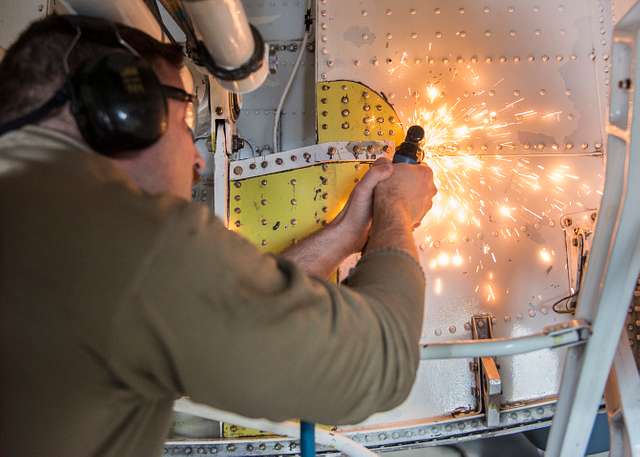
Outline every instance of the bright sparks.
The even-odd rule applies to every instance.
[[[407,118],[406,125],[421,125],[425,131],[425,162],[434,170],[434,180],[439,191],[433,201],[433,207],[423,221],[424,229],[438,225],[444,229],[441,241],[450,245],[471,240],[468,234],[476,234],[479,248],[477,252],[465,248],[463,256],[457,249],[453,252],[442,247],[427,234],[424,243],[436,251],[427,263],[430,270],[462,270],[479,274],[486,268],[507,261],[492,250],[492,243],[502,240],[515,241],[544,225],[553,226],[568,209],[580,203],[565,201],[567,183],[581,180],[569,166],[558,162],[548,169],[537,161],[532,161],[529,157],[541,152],[558,151],[562,148],[555,144],[525,144],[513,135],[514,127],[538,119],[548,122],[559,121],[562,112],[550,110],[541,113],[526,106],[525,98],[517,97],[503,106],[491,106],[489,102],[499,81],[489,90],[479,90],[454,100],[446,100],[442,81],[423,85],[423,92],[408,90],[416,99],[415,111]],[[499,284],[492,282],[476,288],[476,293],[487,302],[494,302],[507,293],[499,293]],[[554,253],[546,248],[538,250],[539,259],[547,266],[554,262]],[[434,282],[434,292],[439,295],[444,290],[443,278],[439,277]],[[598,191],[580,183],[584,187],[583,195]],[[476,75],[471,82],[476,88],[481,78]],[[494,144],[491,150],[481,142]],[[537,202],[534,208],[531,204],[532,198]],[[518,147],[518,155],[511,154]],[[464,145],[471,142],[474,147]]]

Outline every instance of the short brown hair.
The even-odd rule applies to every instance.
[[[64,57],[76,35],[76,29],[62,16],[53,15],[31,24],[8,49],[0,65],[0,125],[28,113],[46,102],[62,85],[66,77],[64,69]],[[69,56],[68,63],[71,74],[88,60],[99,57],[122,47],[117,41],[115,29],[116,25],[121,37],[145,59],[152,64],[162,60],[179,69],[183,66],[183,56],[181,47],[177,45],[162,43],[140,30],[120,24],[115,24],[105,20],[91,19],[88,23],[81,26],[81,37]]]

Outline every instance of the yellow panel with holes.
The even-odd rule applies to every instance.
[[[229,228],[253,242],[263,252],[277,253],[315,232],[325,224],[332,221],[343,207],[355,185],[368,169],[370,164],[358,162],[327,163],[230,182],[229,197]],[[395,112],[389,103],[374,91],[363,85],[352,81],[319,82],[317,91],[318,144],[335,141],[375,141],[390,140],[399,145],[404,138],[404,132]],[[266,436],[271,434],[226,423],[223,426],[223,436],[227,438]]]
[[[325,224],[333,220],[345,204],[355,184],[365,173],[370,165],[357,162],[319,164],[304,168],[271,174],[232,182],[229,191],[230,206],[229,228],[253,242],[261,251],[277,253],[315,232]]]
[[[318,83],[316,87],[318,143],[334,141],[393,140],[398,146],[404,138],[403,128],[392,106],[380,95],[365,85],[351,81],[331,81]]]

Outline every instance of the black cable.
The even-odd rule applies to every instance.
[[[570,300],[578,296],[579,291],[576,291],[576,292],[568,296],[562,298],[557,301],[551,306],[553,311],[559,314],[572,314],[575,310],[575,306],[571,307],[572,308],[566,307],[563,309],[561,309],[557,306],[567,300]]]

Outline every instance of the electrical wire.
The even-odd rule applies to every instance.
[[[280,99],[276,110],[274,119],[272,140],[273,142],[273,153],[281,151],[278,137],[279,133],[280,116],[286,99],[299,68],[306,49],[310,33],[310,28],[312,23],[311,16],[310,1],[307,0],[307,6],[305,16],[305,30],[298,54],[293,68]]]
[[[564,308],[559,308],[558,304],[559,305],[564,302],[572,299],[578,296],[579,291],[576,292],[568,296],[562,298],[556,301],[551,307],[553,311],[559,314],[572,314],[575,310],[575,302],[572,307],[568,304],[572,302],[566,303]]]

